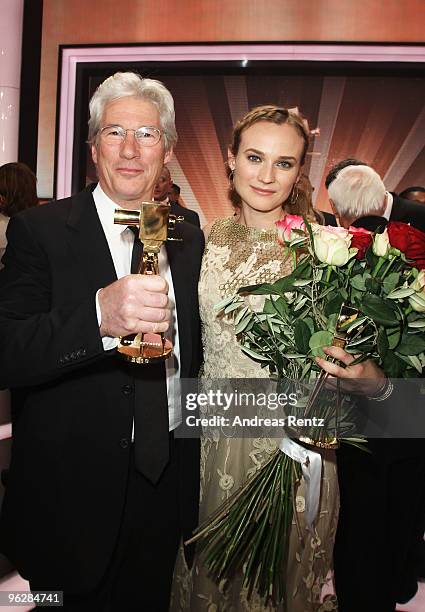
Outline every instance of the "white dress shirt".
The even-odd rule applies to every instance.
[[[180,358],[177,311],[175,305],[175,297],[172,276],[164,244],[159,252],[159,273],[167,281],[169,288],[168,294],[171,317],[170,325],[166,335],[173,345],[173,356],[165,360],[169,416],[169,431],[175,429],[181,422],[180,389],[179,379],[180,375]],[[114,224],[114,215],[115,209],[120,207],[106,195],[98,184],[93,192],[93,196],[98,216],[105,234],[113,261],[118,280],[131,273],[131,264],[134,234],[127,226]],[[102,338],[104,350],[114,349],[118,344],[118,338],[106,336]],[[99,328],[101,324],[101,314],[97,292],[96,297],[96,305]]]
[[[393,204],[393,197],[391,193],[387,191],[386,196],[386,207],[382,215],[385,218],[389,221],[391,215]]]

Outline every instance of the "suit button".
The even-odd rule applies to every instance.
[[[129,440],[126,438],[122,438],[120,441],[120,445],[122,449],[128,448],[129,444]]]
[[[132,394],[134,389],[133,390],[133,386],[129,384],[127,384],[122,386],[122,393],[126,396],[128,396]]]

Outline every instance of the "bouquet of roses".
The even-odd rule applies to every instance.
[[[215,307],[227,314],[233,313],[235,330],[242,352],[269,369],[270,376],[293,381],[316,381],[323,376],[313,357],[324,356],[323,347],[338,344],[357,356],[356,362],[372,358],[388,377],[410,377],[422,373],[425,359],[425,234],[404,223],[390,223],[382,233],[373,233],[364,229],[321,226],[294,215],[287,215],[277,224],[280,243],[288,248],[294,263],[292,273],[273,283],[241,288],[236,295],[227,297]],[[279,603],[284,592],[285,545],[288,539],[293,513],[294,487],[315,453],[307,460],[290,446],[293,440],[285,439],[268,463],[221,507],[199,530],[194,539],[199,541],[212,577],[220,581],[243,569],[245,583],[251,594],[254,589],[267,600]],[[246,295],[265,295],[261,310],[251,308]],[[335,406],[340,403],[338,394],[338,402],[328,402],[327,421],[335,417]],[[307,440],[318,446],[328,446],[314,431]],[[313,403],[307,396],[304,407],[310,411]]]
[[[259,361],[280,377],[311,378],[314,371],[318,369],[312,357],[322,355],[322,348],[332,343],[342,304],[355,308],[360,314],[344,329],[349,338],[345,347],[346,351],[362,355],[361,359],[373,358],[389,377],[407,377],[422,373],[425,359],[425,234],[407,224],[391,222],[382,233],[373,233],[365,229],[352,227],[348,229],[310,224],[298,216],[287,215],[277,223],[280,242],[291,250],[295,268],[291,274],[273,283],[241,288],[236,296],[227,297],[219,306],[226,312],[232,311],[237,303],[235,329],[243,351],[253,359]],[[255,312],[248,307],[244,298],[246,294],[267,295],[262,312]]]

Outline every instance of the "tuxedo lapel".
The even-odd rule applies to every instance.
[[[89,187],[73,198],[73,204],[67,221],[69,244],[74,254],[75,260],[79,262],[82,273],[88,277],[93,289],[97,290],[108,285],[117,279],[115,268],[105,235],[97,213],[91,190]]]

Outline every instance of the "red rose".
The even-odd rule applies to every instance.
[[[373,233],[363,228],[349,227],[348,231],[352,237],[351,243],[351,247],[358,249],[356,256],[357,259],[364,259],[366,251],[372,242]]]
[[[425,269],[425,233],[412,226],[411,225],[399,222],[390,222],[387,227],[389,239],[391,246],[396,248],[405,254],[408,259],[412,260],[412,265],[420,269]]]

